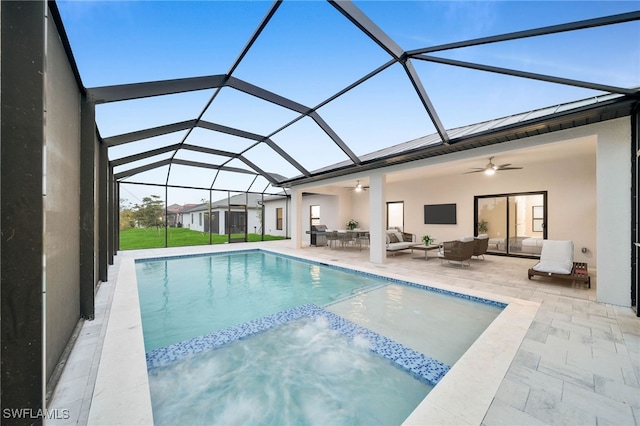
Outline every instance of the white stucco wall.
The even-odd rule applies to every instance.
[[[629,119],[619,119],[599,125],[597,149],[597,207],[598,211],[597,224],[597,245],[599,254],[597,264],[598,276],[597,301],[630,307],[631,261],[629,251],[632,243],[630,230],[631,222],[631,169],[630,165],[631,155],[631,128]]]
[[[429,234],[441,242],[474,235],[474,196],[535,191],[548,191],[548,215],[547,219],[548,239],[573,240],[576,248],[575,260],[589,262],[595,266],[597,252],[596,241],[596,196],[595,157],[586,155],[558,161],[548,161],[516,171],[500,172],[492,176],[486,176],[482,174],[456,174],[412,181],[389,183],[387,189],[387,201],[404,201],[405,217],[405,231],[417,234],[418,238],[423,235]],[[454,202],[457,206],[457,225],[424,225],[423,205],[428,204],[441,204]],[[584,139],[584,143],[595,144],[595,137]],[[580,247],[586,247],[590,250],[586,255],[580,252]]]
[[[376,174],[383,173],[387,175],[385,201],[403,201],[405,208],[405,230],[421,236],[427,233],[442,241],[473,235],[474,196],[537,191],[548,191],[548,239],[572,239],[575,247],[574,260],[588,262],[591,274],[597,274],[598,301],[630,307],[630,253],[631,235],[630,176],[631,134],[629,117],[532,137],[504,144],[481,148],[377,170]],[[498,173],[492,177],[476,174],[445,174],[433,177],[402,180],[393,179],[394,173],[479,156],[487,156],[529,148],[534,161],[522,170]],[[362,228],[369,228],[371,223],[370,202],[371,192],[344,191],[336,179],[326,181],[325,191],[335,188],[336,212],[331,215],[338,221],[334,227],[342,228],[344,222],[350,218],[358,220]],[[456,202],[458,221],[457,225],[424,225],[423,205]],[[567,141],[590,145],[591,153],[576,150],[576,154],[556,160],[535,161],[535,149],[543,146],[561,149]],[[302,226],[308,231],[308,224],[304,224],[310,202],[302,201]],[[322,184],[315,187],[306,186],[298,188],[315,192]],[[342,180],[367,177],[361,173]],[[334,226],[327,216],[327,226]]]
[[[286,237],[289,236],[288,227],[290,223],[290,213],[291,207],[289,201],[283,197],[284,198],[265,201],[264,216],[264,220],[265,234],[276,236]],[[282,208],[283,215],[282,216],[282,230],[277,230],[276,213],[276,208]]]

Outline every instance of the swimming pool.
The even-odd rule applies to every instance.
[[[348,296],[364,288],[387,284],[389,282],[374,277],[357,274],[315,263],[304,262],[290,257],[279,256],[265,251],[252,250],[204,256],[190,256],[152,259],[136,262],[136,271],[140,300],[146,352],[151,350],[252,320],[306,303],[311,303],[321,306]]]
[[[329,318],[336,317],[341,324],[353,324],[349,327],[360,327],[372,340],[381,339],[379,358],[388,367],[388,360],[397,358],[398,352],[412,349],[361,326],[370,327],[401,338],[406,334],[415,335],[406,342],[424,340],[424,330],[435,327],[427,318],[439,316],[428,308],[425,316],[417,312],[426,307],[422,303],[435,303],[424,300],[417,296],[434,296],[444,299],[435,301],[436,305],[442,305],[442,300],[451,299],[451,294],[444,295],[440,292],[425,291],[423,287],[404,282],[396,282],[368,274],[358,274],[316,263],[310,263],[259,251],[210,256],[206,258],[154,259],[151,263],[140,262],[136,265],[138,270],[138,287],[140,296],[150,381],[155,415],[166,418],[166,407],[174,407],[162,397],[162,388],[174,389],[182,380],[175,376],[175,371],[190,371],[189,377],[202,377],[200,363],[202,359],[223,359],[221,353],[239,342],[256,341],[267,337],[272,333],[280,333],[282,328],[292,327],[298,329],[308,327],[298,325],[290,318],[275,327],[273,323],[266,327],[255,327],[264,317],[266,311],[274,312],[283,307],[298,306],[302,303],[312,302],[310,310],[319,309]],[[181,318],[200,325],[212,321],[208,335],[200,329],[194,334],[201,337],[187,338],[187,345],[183,342],[166,345],[154,340],[147,343],[147,324],[153,324],[154,330],[160,323],[164,327],[172,321]],[[479,306],[488,311],[486,326],[498,315],[504,305],[474,298],[454,298],[455,303],[462,303],[464,311],[469,312],[470,306]],[[361,408],[353,404],[347,404],[358,412],[369,412],[381,405],[375,403],[380,397],[377,391],[379,387],[372,384],[363,387],[376,391],[371,394],[362,393],[357,387],[346,392],[362,394],[363,399],[374,403],[366,408]],[[400,333],[390,331],[399,319],[418,324],[418,336],[400,328]],[[306,375],[299,379],[294,379],[291,383],[305,382],[314,383],[323,382],[327,375],[318,370],[313,377]],[[412,401],[411,397],[421,400],[430,390],[428,385],[423,391],[410,391],[407,395],[398,393],[401,400]],[[421,376],[414,372],[403,379],[418,380],[418,387],[424,386],[424,382],[437,383],[438,378],[431,381],[429,376]],[[415,359],[417,355],[428,359],[426,370],[434,366],[446,365],[414,350],[407,359]],[[267,308],[265,290],[275,290],[276,307]],[[394,423],[401,421],[410,413],[410,409],[417,404],[413,401],[408,412],[406,406],[397,412]],[[282,288],[283,277],[293,280],[296,284],[288,290]],[[139,274],[145,271],[150,273],[152,285],[147,285]],[[382,312],[374,301],[386,299],[390,303]],[[196,395],[194,401],[205,396],[209,401],[212,389],[207,388],[201,395]],[[145,306],[155,309],[154,316],[145,320]],[[307,407],[306,411],[328,413],[327,408]],[[213,320],[212,312],[219,313],[224,319],[221,324]],[[249,398],[250,406],[259,406],[266,401]],[[414,389],[414,384],[404,384],[396,386],[400,389]],[[410,371],[411,366],[401,362],[395,366]],[[176,297],[180,293],[191,294],[187,298],[176,298],[180,301],[174,304]],[[398,312],[411,313],[414,317],[397,317]],[[211,310],[200,318],[192,319],[196,313],[207,312],[207,307]],[[160,376],[164,379],[173,375],[173,379],[161,383],[156,381]],[[177,313],[172,310],[174,306],[184,309],[184,313]],[[315,348],[321,353],[328,350],[326,345]],[[456,340],[454,335],[445,332],[447,340]],[[185,414],[194,415],[187,402]],[[228,402],[238,400],[237,396],[223,398]],[[233,406],[237,415],[241,403],[237,402]],[[174,341],[179,334],[173,331],[169,334]],[[202,272],[196,272],[196,264],[204,267]],[[145,300],[149,295],[154,302],[147,305]],[[210,342],[224,336],[221,344]],[[239,324],[224,328],[228,321]],[[284,350],[283,344],[278,344],[278,353]],[[404,301],[399,302],[398,294],[404,294]],[[340,344],[336,343],[340,353],[345,349]],[[217,412],[229,412],[224,408],[218,407]],[[325,305],[326,311],[313,304]],[[266,370],[264,365],[253,372]],[[200,290],[189,289],[189,283]],[[466,348],[475,340],[476,335],[467,344]],[[274,337],[275,341],[280,342],[283,337]],[[360,381],[352,379],[353,384],[359,385]],[[167,364],[172,364],[170,369],[164,369]],[[239,299],[244,301],[239,305],[235,304]],[[237,372],[242,369],[237,366],[233,370]],[[230,295],[229,299],[217,297]],[[353,344],[346,344],[350,351]],[[300,418],[295,418],[294,423],[300,422]],[[175,280],[174,276],[180,276],[181,280]],[[173,358],[165,358],[169,352]],[[348,306],[356,307],[349,312]],[[173,270],[186,272],[176,274]],[[451,308],[460,310],[460,305]],[[354,322],[344,319],[349,316]],[[344,409],[344,400],[339,409]],[[337,312],[345,317],[339,316],[332,312]],[[282,406],[282,400],[275,405]],[[220,287],[213,282],[221,282]],[[242,292],[247,293],[243,300]],[[385,355],[389,348],[394,349]],[[156,402],[163,399],[161,405]],[[354,423],[351,419],[345,423]],[[183,263],[187,260],[196,262]],[[384,413],[391,412],[385,408]],[[342,337],[333,341],[339,342]],[[180,400],[189,399],[184,396]],[[194,365],[200,366],[193,370]],[[478,322],[472,318],[472,323]],[[337,387],[344,388],[344,384]]]

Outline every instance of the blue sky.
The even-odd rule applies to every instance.
[[[57,1],[84,86],[91,87],[226,73],[272,3],[265,1],[107,1]],[[390,57],[325,1],[285,1],[235,72],[234,76],[311,107],[388,61]],[[638,2],[594,1],[355,1],[356,5],[399,45],[406,50],[638,10]],[[434,53],[443,57],[623,87],[640,87],[640,22]],[[446,129],[601,94],[593,91],[413,60],[414,65]],[[402,67],[396,64],[366,83],[318,110],[321,116],[358,155],[435,132]],[[202,112],[213,91],[191,93],[97,106],[97,123],[103,137],[194,118]],[[205,120],[264,135],[270,134],[298,115],[234,90],[224,88],[204,115]],[[347,158],[308,117],[271,137],[310,171]],[[299,172],[263,144],[246,152],[245,156],[266,170],[293,177]],[[248,141],[197,129],[186,142],[231,151],[243,150],[251,145]],[[209,187],[216,173],[173,166],[168,183]],[[152,148],[180,142],[185,135],[180,133],[111,149],[110,158],[118,158]],[[129,179],[163,184],[167,179],[166,167]],[[252,184],[233,177],[218,176],[215,185],[230,189]],[[194,202],[208,196],[177,191],[169,203]],[[176,158],[216,162],[216,158],[180,152]],[[155,188],[129,186],[133,203],[139,196],[138,189],[148,192]],[[263,182],[256,182],[252,190],[262,190]],[[230,166],[248,167],[236,159]]]

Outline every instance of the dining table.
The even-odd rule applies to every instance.
[[[363,241],[368,247],[369,241],[369,230],[356,228],[354,229],[345,229],[331,230],[327,229],[325,232],[325,236],[327,241],[327,246],[332,249],[332,242],[338,242],[343,249],[350,246],[357,247],[362,251]]]

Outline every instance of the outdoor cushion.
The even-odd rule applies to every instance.
[[[572,241],[554,240],[544,240],[541,251],[540,260],[532,269],[539,272],[563,274],[570,274],[573,266],[573,253],[574,249]]]

